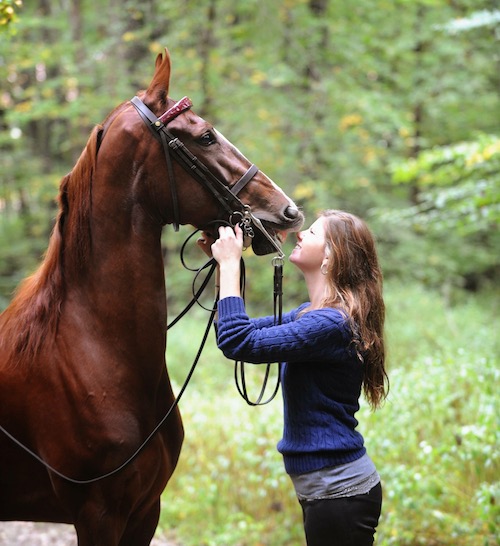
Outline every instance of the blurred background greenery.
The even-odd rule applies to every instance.
[[[344,208],[364,217],[375,232],[386,279],[391,394],[385,408],[373,415],[363,406],[359,425],[382,475],[386,494],[378,544],[480,546],[498,544],[498,319],[500,256],[500,47],[500,11],[493,0],[267,0],[145,0],[104,0],[98,4],[85,0],[0,0],[0,309],[6,306],[17,283],[37,266],[46,246],[56,211],[55,198],[60,179],[74,165],[92,129],[114,107],[148,85],[156,55],[168,46],[173,62],[171,97],[191,96],[197,112],[208,119],[302,206],[310,223],[321,208]],[[247,408],[234,391],[231,368],[210,342],[181,405],[188,433],[179,468],[165,494],[161,526],[184,545],[303,545],[301,516],[274,446],[280,436],[281,408],[279,400],[261,409]],[[179,267],[178,250],[191,229],[184,227],[178,235],[167,227],[163,233],[170,310],[173,316],[190,298],[192,275]],[[247,252],[248,304],[252,313],[272,312],[269,257],[256,257]],[[181,385],[196,346],[192,336],[181,332],[169,336],[168,361],[176,387]],[[305,297],[298,273],[285,265],[285,307],[295,305]],[[199,309],[188,320],[193,332],[201,331],[205,318]],[[188,249],[189,259],[202,260],[195,246]]]

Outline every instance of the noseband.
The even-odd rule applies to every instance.
[[[194,155],[187,148],[184,144],[167,129],[167,124],[192,106],[192,102],[188,97],[184,97],[158,118],[136,95],[131,101],[145,123],[157,139],[161,142],[166,161],[172,196],[173,220],[174,230],[179,231],[179,207],[175,180],[170,151],[180,165],[204,187],[211,193],[229,215],[229,220],[232,224],[241,223],[246,236],[253,237],[252,225],[259,229],[279,253],[282,257],[282,249],[265,229],[259,219],[252,214],[250,206],[245,204],[236,196],[257,173],[259,169],[253,163],[239,180],[232,185],[223,182],[216,176]]]

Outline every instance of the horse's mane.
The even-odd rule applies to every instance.
[[[37,271],[21,283],[14,296],[10,305],[0,316],[1,337],[0,346],[9,347],[9,352],[18,360],[32,361],[45,338],[56,332],[62,304],[65,296],[65,278],[71,275],[77,275],[86,262],[91,247],[90,222],[92,182],[95,169],[97,153],[101,139],[103,127],[99,125],[93,129],[86,145],[73,169],[61,180],[58,199],[59,210],[44,258]]]

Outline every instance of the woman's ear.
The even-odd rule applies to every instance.
[[[327,243],[326,242],[324,249],[324,260],[328,260],[332,254],[330,245]]]

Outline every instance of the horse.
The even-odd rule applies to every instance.
[[[271,253],[283,234],[299,230],[304,217],[292,200],[217,130],[193,111],[189,98],[176,102],[168,95],[171,72],[171,57],[167,49],[156,57],[154,75],[147,89],[114,109],[93,131],[72,170],[60,181],[58,212],[45,255],[35,273],[23,281],[0,318],[0,521],[39,521],[73,524],[80,546],[143,546],[151,543],[159,520],[161,495],[176,466],[185,434],[165,361],[167,310],[161,234],[165,225],[192,225],[201,229],[213,229],[214,221],[242,222],[251,233],[255,254]]]

